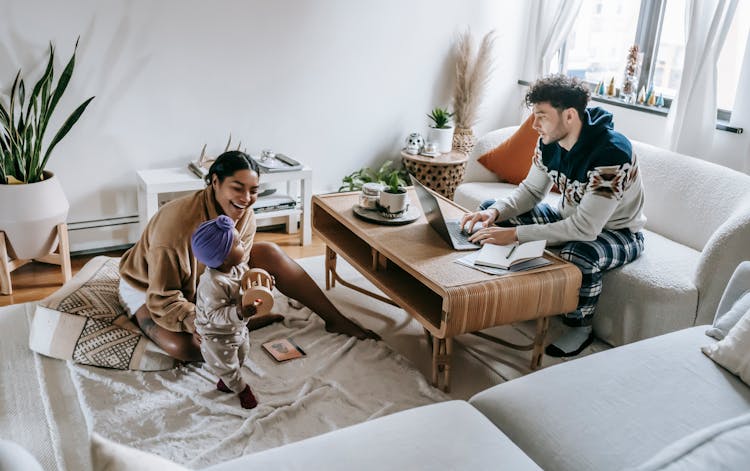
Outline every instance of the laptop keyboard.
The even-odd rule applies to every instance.
[[[472,245],[479,246],[480,244],[468,240],[470,234],[462,231],[460,226],[459,221],[446,221],[446,224],[449,234],[456,244],[463,245]]]

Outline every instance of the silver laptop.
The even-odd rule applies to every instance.
[[[446,220],[441,211],[437,198],[412,175],[410,175],[412,183],[416,192],[423,211],[428,222],[439,235],[455,250],[478,250],[481,246],[477,243],[473,243],[468,240],[469,234],[462,231],[459,219],[451,220]]]

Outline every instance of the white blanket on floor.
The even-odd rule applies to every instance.
[[[389,348],[385,342],[365,341],[326,332],[322,320],[306,308],[298,310],[289,307],[286,298],[278,295],[273,312],[281,312],[286,318],[284,322],[251,333],[251,353],[242,372],[259,400],[259,406],[252,410],[241,409],[237,396],[220,392],[215,389],[217,379],[197,363],[162,372],[137,372],[110,370],[68,363],[78,392],[82,408],[90,428],[111,440],[162,456],[194,468],[199,468],[250,453],[285,444],[402,410],[448,399],[444,394],[430,386],[423,375],[406,359]],[[278,364],[259,347],[263,342],[291,336],[308,356]]]
[[[309,311],[291,311],[285,325],[272,326],[251,334],[253,353],[245,372],[262,404],[254,411],[243,411],[234,396],[213,391],[215,379],[196,366],[161,372],[132,372],[77,366],[38,355],[28,349],[29,323],[35,308],[34,304],[0,307],[0,329],[5,336],[0,345],[0,355],[3,359],[0,400],[6,414],[0,414],[0,437],[14,440],[29,450],[49,470],[88,470],[91,466],[88,454],[88,436],[82,410],[94,431],[115,440],[196,466],[283,444],[400,410],[444,399],[444,395],[425,384],[431,373],[431,352],[421,325],[402,310],[339,286],[325,293],[343,313],[383,336],[384,342],[359,342],[325,333],[317,316],[310,316]],[[466,399],[491,386],[528,373],[529,353],[511,350],[471,335],[457,337],[452,362],[452,398]],[[291,334],[309,354],[307,358],[278,365],[258,349],[261,341]],[[517,344],[529,341],[532,336],[533,323],[494,328],[489,331]],[[324,283],[323,256],[297,260],[320,286]],[[341,259],[337,265],[344,278],[366,288],[375,288]],[[597,341],[585,353],[608,348]],[[559,324],[553,321],[551,338],[558,334]],[[545,356],[544,367],[560,361]],[[287,309],[282,297],[278,306]],[[78,384],[77,392],[70,378]]]

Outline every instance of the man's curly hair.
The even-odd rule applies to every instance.
[[[585,109],[590,97],[590,93],[588,87],[578,79],[565,76],[566,75],[550,75],[536,81],[530,88],[525,97],[525,104],[530,107],[534,104],[547,102],[560,112],[568,108],[575,108],[580,118],[583,122]]]

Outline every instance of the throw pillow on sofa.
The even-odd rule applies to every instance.
[[[711,345],[702,347],[702,352],[718,364],[739,377],[744,382],[750,386],[750,308],[748,308],[739,321],[733,326],[724,339]]]
[[[713,323],[713,326],[706,331],[706,335],[714,338],[718,340],[723,340],[734,325],[735,325],[750,308],[750,290],[747,290],[742,294],[728,311],[720,315],[717,315]]]
[[[494,173],[503,181],[515,184],[519,184],[526,177],[531,166],[533,156],[539,135],[532,127],[534,118],[532,113],[516,132],[497,147],[479,157],[478,162]]]

